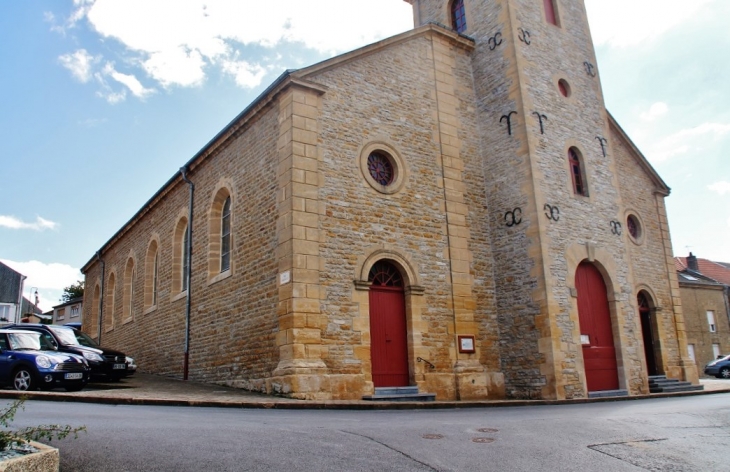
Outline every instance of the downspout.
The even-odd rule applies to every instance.
[[[24,282],[28,277],[21,274],[19,289],[18,301],[14,315],[13,323],[19,323],[22,309],[22,303],[24,286]]]
[[[101,251],[97,251],[96,256],[98,261],[101,265],[101,281],[99,303],[98,310],[99,314],[98,317],[97,338],[97,342],[101,345],[101,338],[103,322],[103,308],[104,304],[105,282],[105,261],[101,259]]]
[[[186,248],[188,264],[185,276],[187,289],[186,302],[185,327],[185,342],[184,353],[183,380],[188,380],[189,353],[190,335],[191,294],[192,289],[191,284],[192,259],[193,237],[193,233],[192,229],[193,221],[194,185],[187,177],[188,168],[182,167],[180,170],[182,178],[189,186],[189,213],[187,229],[187,233],[188,247]]]

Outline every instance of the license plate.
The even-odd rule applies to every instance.
[[[68,373],[63,377],[70,380],[73,379],[82,379],[83,377],[83,373]]]
[[[122,363],[123,364],[114,364],[113,367],[114,370],[121,370],[126,369],[126,364]]]

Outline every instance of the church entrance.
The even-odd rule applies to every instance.
[[[647,365],[648,375],[659,375],[655,354],[653,329],[652,326],[652,311],[650,305],[649,299],[646,293],[640,292],[637,297],[637,302],[638,302],[645,356]]]
[[[607,296],[607,289],[601,274],[595,266],[587,262],[582,262],[576,270],[575,281],[578,297],[579,321],[588,392],[619,389],[616,355],[613,338],[610,312]]]
[[[396,387],[409,385],[409,373],[407,343],[407,332],[405,310],[405,300],[403,279],[398,269],[392,264],[386,261],[379,261],[372,268],[369,275],[369,280],[372,284],[369,291],[372,375],[373,382],[375,387]]]

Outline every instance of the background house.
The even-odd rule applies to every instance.
[[[52,316],[52,324],[62,325],[71,322],[82,322],[82,311],[83,297],[76,297],[61,304],[53,307]]]
[[[0,323],[11,322],[17,322],[20,318],[20,314],[25,312],[24,309],[31,304],[26,299],[22,297],[23,288],[23,284],[26,277],[4,264],[0,262]]]
[[[686,326],[689,355],[694,359],[701,374],[706,364],[720,355],[730,354],[730,264],[697,258],[691,252],[688,257],[675,257],[675,265],[677,269],[681,297]]]

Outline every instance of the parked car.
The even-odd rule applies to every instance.
[[[83,346],[99,349],[104,349],[94,340],[85,333],[79,330],[81,328],[75,328],[74,333],[78,342]],[[133,358],[125,355],[125,361],[127,365],[126,376],[130,376],[134,374],[137,370],[137,366]],[[63,326],[70,326],[71,324],[70,322]]]
[[[40,333],[43,341],[47,342],[51,348],[66,352],[83,356],[90,366],[92,379],[103,378],[114,381],[118,380],[127,376],[126,354],[119,351],[101,347],[90,347],[82,345],[78,340],[76,336],[77,331],[72,328],[64,326],[23,323],[7,326],[6,328],[34,331]]]
[[[78,330],[81,330],[82,323],[80,322],[68,322],[70,323],[65,323],[64,326],[68,326]]]
[[[708,375],[712,375],[718,378],[730,379],[730,355],[726,355],[718,358],[712,361],[705,366],[704,373]]]
[[[63,388],[69,391],[79,391],[87,385],[90,375],[90,367],[84,358],[78,355],[47,350],[42,350],[41,334],[37,332],[9,329],[1,329],[0,334],[0,383],[11,386],[20,391],[43,389]]]

